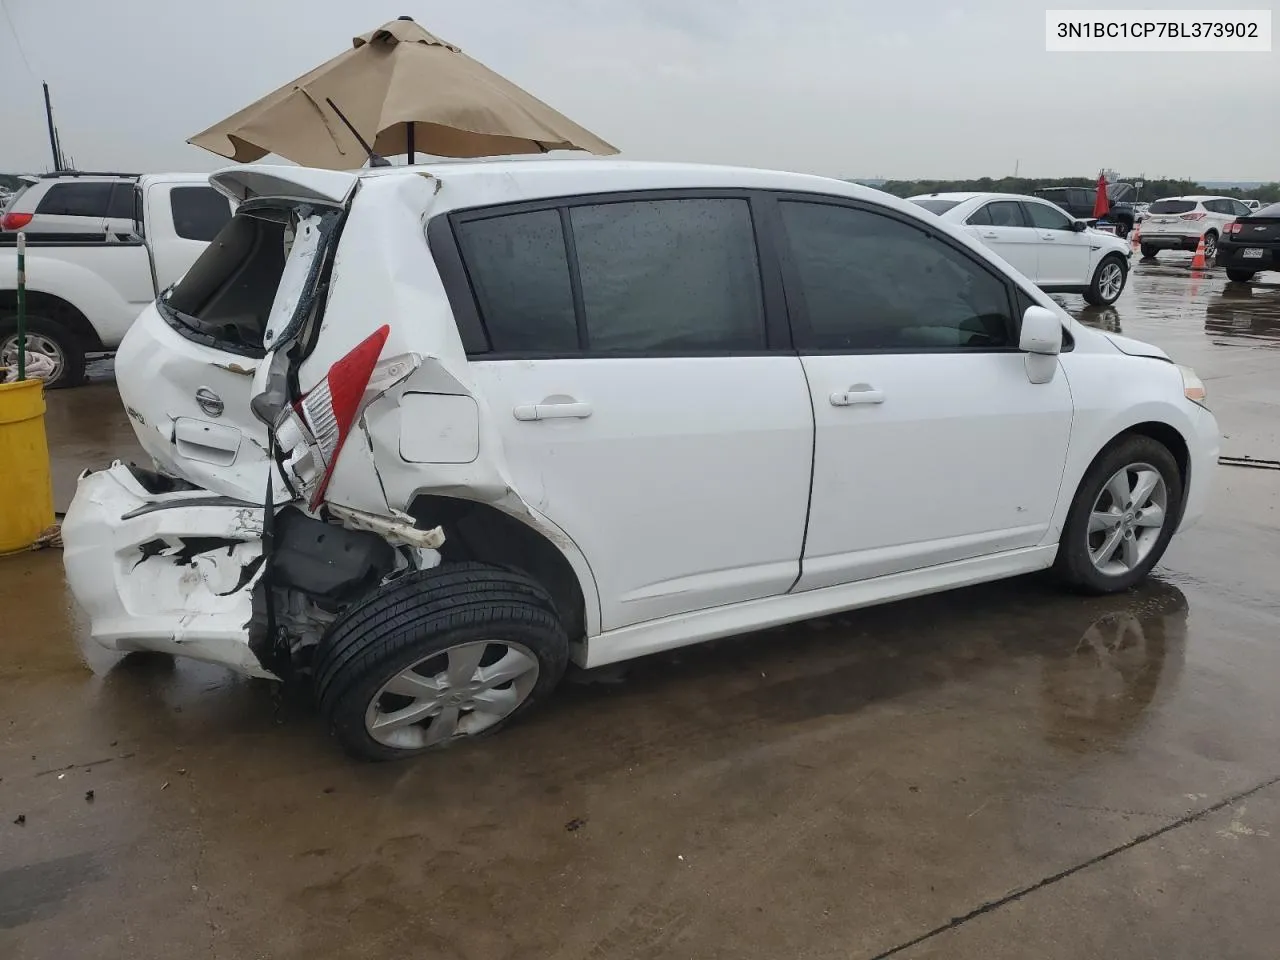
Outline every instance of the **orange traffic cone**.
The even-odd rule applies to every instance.
[[[1202,236],[1199,241],[1191,264],[1191,269],[1203,269],[1206,267],[1205,246],[1204,236]]]

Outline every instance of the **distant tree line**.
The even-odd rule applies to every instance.
[[[889,180],[877,188],[899,197],[904,197],[939,192],[992,192],[1016,194],[1029,194],[1044,187],[1075,186],[1094,187],[1097,181],[1089,178],[1020,178],[1016,177],[984,178],[964,180]],[[1256,199],[1264,203],[1280,202],[1280,182],[1274,182],[1252,189],[1206,187],[1193,181],[1168,179],[1154,180],[1145,179],[1140,192],[1140,200],[1149,202],[1163,197],[1204,194]],[[1121,182],[1134,182],[1121,177]]]

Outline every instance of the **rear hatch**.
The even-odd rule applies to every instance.
[[[270,476],[280,485],[268,453],[269,437],[266,425],[251,409],[252,398],[267,391],[274,351],[291,343],[292,334],[307,317],[323,309],[325,282],[349,200],[359,180],[354,173],[263,165],[234,168],[211,176],[213,186],[240,203],[235,215],[186,274],[144,311],[125,338],[115,360],[120,394],[142,446],[161,471],[228,497],[261,502]]]
[[[1200,232],[1199,221],[1204,220],[1205,214],[1197,210],[1198,202],[1187,200],[1166,199],[1153,202],[1148,209],[1147,218],[1143,225],[1143,231],[1149,233],[1162,233],[1191,234]]]

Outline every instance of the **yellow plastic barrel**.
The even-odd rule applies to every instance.
[[[45,407],[42,380],[32,379],[8,384],[0,383],[0,554],[28,548],[54,523],[54,513],[50,466],[44,419]]]

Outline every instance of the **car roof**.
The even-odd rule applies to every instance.
[[[1044,203],[1050,202],[1043,198],[1039,198],[1032,195],[989,192],[953,192],[947,193],[922,194],[911,197],[913,201],[925,199],[939,199],[953,201],[959,204],[974,201],[1004,200],[1017,201],[1029,200]]]
[[[1159,202],[1159,200],[1174,200],[1195,201],[1230,199],[1236,199],[1236,198],[1220,195],[1183,195],[1181,196],[1175,196],[1159,198],[1160,199],[1152,202]]]

